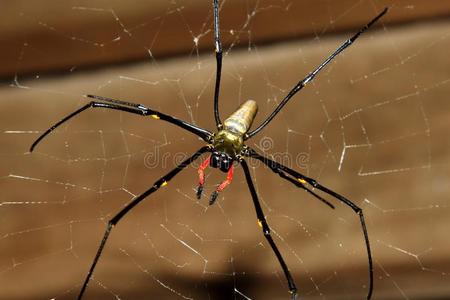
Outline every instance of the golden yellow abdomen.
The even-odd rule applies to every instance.
[[[258,108],[256,102],[253,100],[248,100],[241,105],[238,109],[225,120],[223,124],[224,126],[224,130],[226,130],[239,135],[242,136],[249,130],[252,123],[256,115]]]

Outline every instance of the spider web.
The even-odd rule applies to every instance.
[[[215,74],[215,60],[212,44],[212,10],[202,17],[202,32],[193,32],[186,11],[188,4],[170,0],[163,15],[144,23],[129,24],[106,3],[94,6],[78,1],[57,8],[91,18],[110,18],[118,31],[107,41],[72,34],[70,29],[52,25],[51,21],[26,13],[28,20],[65,40],[87,45],[101,53],[103,46],[126,39],[149,56],[147,60],[137,63],[87,70],[76,65],[54,76],[39,73],[22,77],[19,72],[26,57],[40,58],[44,54],[25,38],[16,55],[17,72],[13,79],[2,85],[1,158],[2,162],[0,207],[1,233],[0,279],[2,299],[74,299],[86,275],[108,221],[119,210],[182,160],[203,145],[196,137],[171,125],[115,111],[93,110],[84,112],[48,136],[31,155],[27,151],[33,140],[58,120],[86,103],[85,94],[94,94],[137,102],[209,129],[214,129],[212,103]],[[386,25],[366,33],[330,65],[281,112],[267,128],[249,142],[250,146],[300,171],[352,200],[364,210],[374,257],[375,299],[449,296],[448,284],[450,268],[445,227],[449,226],[448,173],[448,140],[445,129],[450,77],[447,52],[450,41],[449,22],[444,20],[396,27]],[[131,211],[113,230],[87,291],[86,299],[288,299],[287,286],[280,266],[257,225],[254,210],[242,171],[237,167],[233,183],[220,195],[216,204],[209,206],[207,197],[226,176],[217,170],[207,170],[205,196],[199,201],[194,197],[198,176],[196,170],[202,157],[162,189]],[[291,271],[303,299],[365,298],[368,282],[367,257],[358,218],[350,209],[329,198],[337,206],[334,211],[253,161],[249,161],[254,181],[275,240]],[[222,119],[248,98],[256,100],[260,106],[256,124],[270,113],[292,86],[342,43],[349,35],[332,35],[335,24],[349,19],[358,9],[372,16],[383,7],[374,1],[353,1],[336,12],[326,0],[321,16],[312,16],[311,25],[316,32],[314,37],[274,43],[259,43],[253,37],[259,34],[252,26],[272,12],[282,13],[288,23],[296,23],[296,15],[291,13],[292,1],[244,2],[246,17],[220,29],[225,43],[220,103]],[[150,40],[157,44],[159,32],[170,26],[192,39],[192,49],[188,56],[156,57],[146,42],[135,38],[141,28],[159,25]],[[224,1],[221,10],[221,19],[229,18],[231,1]],[[415,10],[413,5],[393,6],[393,13]],[[328,19],[326,28],[318,25],[323,18]]]

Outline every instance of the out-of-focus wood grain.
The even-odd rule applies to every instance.
[[[207,128],[213,129],[212,101],[215,61],[212,54],[147,64],[117,67],[48,79],[29,79],[1,89],[0,250],[0,299],[74,299],[100,242],[106,220],[171,167],[174,153],[190,153],[203,144],[198,139],[170,125],[117,112],[101,110],[86,112],[51,135],[30,154],[27,149],[35,138],[57,120],[86,103],[83,94],[98,94],[136,101]],[[318,77],[316,81],[295,98],[264,132],[249,143],[257,148],[266,137],[274,140],[267,153],[307,154],[306,164],[301,170],[354,201],[364,209],[374,256],[375,286],[374,299],[432,299],[449,297],[450,262],[448,252],[450,157],[448,137],[450,104],[449,22],[431,22],[397,29],[393,27],[368,33]],[[114,229],[87,293],[87,299],[178,299],[177,293],[197,299],[232,299],[235,289],[254,299],[287,299],[288,295],[283,275],[258,226],[241,170],[237,169],[234,181],[214,206],[208,207],[206,198],[195,200],[196,170],[191,167],[162,190],[136,208]],[[275,237],[297,283],[302,299],[364,299],[367,287],[367,259],[358,220],[352,212],[338,205],[336,212],[286,183],[262,166],[254,171],[256,184]],[[225,57],[221,96],[221,110],[224,116],[249,97],[258,101],[260,109],[256,124],[274,108],[275,103],[304,75],[340,44],[346,36],[330,37],[317,40],[278,44],[246,51],[234,50]],[[224,177],[220,172],[208,170],[207,193]],[[158,165],[149,168],[148,163],[156,154]],[[346,152],[340,169],[339,162],[345,146]],[[73,64],[82,65],[86,57]]]
[[[10,79],[15,75],[33,74],[48,71],[65,71],[76,68],[165,57],[212,49],[211,1],[188,0],[170,1],[163,0],[151,1],[72,1],[70,5],[65,1],[46,0],[37,2],[23,1],[9,1],[2,4],[2,18],[0,25],[0,78]],[[450,16],[450,1],[395,0],[371,1],[327,1],[308,0],[285,2],[276,0],[254,1],[223,1],[221,13],[221,25],[225,48],[234,41],[237,34],[241,45],[247,45],[249,40],[255,44],[353,30],[363,25],[386,6],[391,8],[389,13],[381,22],[385,24],[395,24]],[[194,42],[196,37],[200,38],[196,48]]]

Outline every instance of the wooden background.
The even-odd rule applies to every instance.
[[[28,150],[33,140],[53,123],[85,103],[84,94],[96,94],[138,102],[210,129],[214,129],[212,110],[215,64],[212,43],[211,4],[207,1],[40,1],[39,5],[19,0],[3,4],[0,31],[0,100],[0,163],[0,299],[75,299],[109,218],[136,195],[144,191],[179,159],[203,145],[197,138],[167,124],[117,112],[96,110],[84,113],[44,140],[31,155]],[[449,274],[450,270],[448,232],[449,224],[449,124],[450,64],[447,53],[450,48],[450,1],[226,1],[221,7],[221,28],[226,51],[221,92],[221,115],[230,114],[243,100],[255,98],[260,108],[256,123],[269,113],[290,88],[342,42],[385,6],[391,7],[388,15],[333,63],[278,116],[272,124],[248,144],[269,154],[284,155],[288,163],[357,203],[364,209],[374,256],[375,290],[373,299],[447,299],[450,295]],[[196,170],[190,167],[161,191],[131,212],[113,231],[85,299],[245,299],[241,293],[252,299],[289,299],[282,271],[259,229],[241,169],[237,168],[233,184],[220,196],[217,204],[209,207],[206,199],[195,200]],[[341,205],[334,211],[286,183],[262,166],[253,165],[253,175],[276,240],[295,278],[302,299],[364,299],[367,289],[367,260],[357,216]],[[208,172],[206,192],[210,193],[223,178],[222,172]]]

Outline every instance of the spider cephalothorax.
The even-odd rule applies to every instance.
[[[369,267],[369,283],[367,299],[370,299],[373,288],[373,270],[370,246],[362,209],[343,196],[323,186],[316,181],[290,168],[259,154],[251,148],[244,145],[244,141],[255,135],[265,128],[291,98],[316,76],[324,67],[349,46],[366,30],[387,12],[387,8],[345,42],[318,66],[303,79],[299,81],[281,101],[274,110],[257,128],[249,131],[257,111],[256,101],[247,100],[232,114],[222,123],[220,119],[218,106],[222,60],[222,49],[219,26],[219,0],[212,0],[214,13],[214,36],[217,67],[214,96],[214,116],[218,132],[214,133],[166,114],[151,109],[143,105],[115,99],[91,95],[87,95],[92,101],[62,119],[38,137],[31,146],[30,153],[42,139],[63,123],[87,109],[92,108],[104,108],[126,112],[144,116],[150,116],[155,119],[165,121],[192,133],[203,139],[207,144],[159,179],[147,190],[131,201],[109,220],[102,240],[78,296],[80,300],[86,289],[112,229],[127,213],[142,201],[160,188],[166,186],[169,181],[203,154],[209,152],[211,153],[198,169],[199,181],[197,196],[200,200],[205,180],[204,170],[209,166],[228,173],[225,181],[221,183],[211,195],[209,203],[213,204],[216,200],[219,192],[232,182],[234,162],[242,166],[247,184],[252,198],[257,217],[258,224],[262,229],[265,237],[276,256],[286,278],[292,299],[296,299],[297,291],[295,283],[285,262],[273,239],[261,205],[245,158],[249,158],[258,160],[283,179],[304,190],[333,209],[332,204],[314,191],[320,191],[334,198],[351,208],[359,217],[366,245]]]

